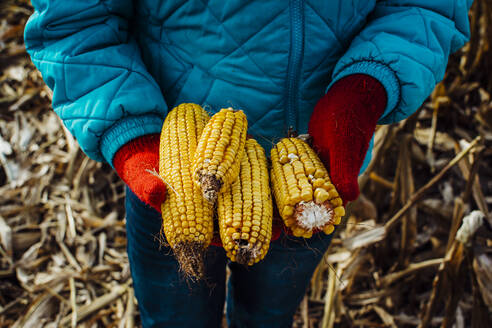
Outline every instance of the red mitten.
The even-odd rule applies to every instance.
[[[360,193],[357,179],[378,120],[384,111],[387,103],[387,97],[385,89],[381,83],[371,76],[360,74],[354,74],[343,78],[335,83],[317,104],[310,119],[308,132],[313,137],[313,146],[329,171],[331,179],[345,203],[356,199]]]
[[[129,187],[141,201],[157,210],[161,213],[161,207],[166,195],[166,188],[163,182],[157,177],[145,170],[154,170],[158,171],[160,134],[144,135],[129,142],[120,148],[115,155],[113,161],[114,168],[120,177]]]

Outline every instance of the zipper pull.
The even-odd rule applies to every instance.
[[[298,136],[298,134],[296,130],[291,126],[288,128],[287,137],[289,138],[293,137],[294,138]]]

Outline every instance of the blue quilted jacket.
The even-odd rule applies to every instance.
[[[249,121],[249,133],[256,137],[268,150],[271,142],[286,135],[289,128],[304,134],[314,106],[333,82],[349,74],[360,73],[371,75],[384,85],[388,96],[387,108],[379,120],[380,124],[395,122],[413,114],[443,77],[449,54],[462,47],[469,37],[468,10],[473,0],[253,0],[83,0],[32,0],[35,10],[25,28],[25,44],[34,64],[39,68],[47,85],[53,90],[53,107],[71,133],[75,136],[84,152],[93,159],[111,163],[115,152],[128,141],[144,134],[159,133],[167,111],[175,105],[185,102],[200,103],[213,113],[228,106],[245,110]]]

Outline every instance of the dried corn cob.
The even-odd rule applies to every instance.
[[[317,155],[308,144],[298,138],[283,138],[271,151],[272,168],[271,175],[274,194],[280,214],[286,226],[290,228],[295,236],[310,238],[314,230],[321,230],[328,234],[332,233],[335,225],[339,224],[341,219],[345,214],[343,203],[330,179],[327,171]]]
[[[208,114],[200,106],[193,104],[181,104],[172,110],[167,116],[162,129],[160,147],[159,175],[168,183],[169,189],[165,202],[161,206],[163,222],[163,230],[167,241],[172,248],[182,270],[191,278],[200,278],[203,274],[203,256],[205,248],[210,244],[213,234],[213,207],[202,196],[200,188],[195,185],[192,180],[191,161],[197,145],[198,140],[209,118]]]
[[[247,130],[247,120],[243,111],[227,108],[220,111],[213,116],[205,127],[197,147],[192,167],[195,182],[201,187],[204,197],[213,204],[216,200],[218,192],[223,190],[233,182],[238,177],[241,158],[243,156]]]
[[[272,200],[268,175],[267,160],[263,148],[253,139],[247,139],[245,145],[245,153],[241,161],[239,177],[225,191],[218,194],[218,201],[217,205],[220,234],[224,249],[231,260],[246,265],[252,265],[263,259],[268,250],[272,232]]]

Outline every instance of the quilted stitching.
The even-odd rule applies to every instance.
[[[237,51],[242,51],[242,54],[248,57],[255,65],[264,75],[264,76],[268,78],[273,85],[280,86],[280,84],[272,80],[272,78],[266,73],[265,69],[261,68],[257,62],[253,59],[249,53],[243,50],[243,47],[248,43],[258,34],[263,30],[276,21],[278,16],[275,16],[264,25],[262,25],[262,28],[256,32],[250,35],[247,39],[240,42],[234,39],[234,37],[230,34],[224,26],[224,29],[231,37],[237,43],[237,47],[233,50],[226,54],[209,67],[206,68],[210,71],[212,71],[214,67]]]
[[[215,66],[233,53],[237,51],[242,50],[241,48],[248,42],[257,34],[259,33],[269,25],[276,20],[278,16],[274,16],[274,18],[268,21],[267,25],[262,25],[258,31],[254,32],[244,40],[242,42],[238,41],[236,37],[226,28],[209,7],[208,4],[203,2],[203,0],[200,0],[205,7],[211,14],[216,20],[226,33],[230,36],[233,41],[237,44],[235,49],[231,51],[226,55],[210,67],[207,68],[210,70]],[[268,78],[273,85],[277,85],[265,71],[265,70],[260,67],[257,62],[253,59],[249,53],[242,51],[243,55],[247,56],[251,61],[264,75],[264,77]]]
[[[324,23],[326,28],[328,28],[336,39],[337,41],[340,45],[345,44],[346,44],[348,40],[341,40],[333,29],[333,26],[330,24],[328,22],[323,16],[319,14],[317,10],[307,1],[305,2],[307,7],[308,6]]]
[[[35,4],[37,10],[26,26],[26,48],[54,92],[54,107],[90,157],[102,159],[99,144],[107,131],[112,130],[116,136],[125,132],[122,123],[130,117],[159,113],[159,118],[148,125],[155,129],[167,109],[160,89],[169,93],[168,100],[182,95],[184,99],[208,102],[214,110],[229,101],[247,107],[251,119],[250,130],[257,135],[271,136],[281,134],[282,108],[290,41],[288,1],[268,0],[230,0],[226,2],[215,0],[160,1],[154,0],[109,0],[88,2],[69,0],[53,5],[54,0],[38,0]],[[371,75],[386,77],[392,75],[373,71],[377,65],[369,65],[374,61],[387,66],[398,78],[395,89],[387,92],[401,95],[394,109],[383,118],[385,122],[400,119],[411,113],[428,94],[436,81],[442,78],[447,56],[466,41],[469,31],[466,9],[471,5],[472,0],[450,0],[452,6],[444,5],[445,1],[409,0],[384,0],[322,1],[303,0],[307,19],[305,46],[299,93],[299,131],[304,131],[315,102],[330,81],[329,73],[334,71],[334,79],[355,68],[354,63]],[[133,13],[133,2],[137,5],[138,18],[135,36],[141,38],[145,64],[135,41],[129,38],[128,21]],[[123,142],[151,130],[142,119],[132,132],[117,142]],[[89,73],[100,67],[96,73],[86,75],[80,68],[83,64]],[[157,56],[151,53],[159,46],[161,50]]]
[[[287,11],[288,7],[287,7],[276,14],[272,14],[270,18],[260,26],[257,30],[251,31],[246,38],[242,37],[241,40],[224,25],[224,21],[221,21],[218,16],[209,5],[202,0],[200,0],[201,3],[207,11],[215,20],[218,25],[216,29],[223,29],[228,36],[232,39],[236,46],[209,66],[201,68],[199,63],[193,63],[198,67],[212,76],[215,80],[220,79],[227,81],[228,78],[214,76],[213,72],[215,67],[217,66],[229,57],[238,52],[247,57],[270,83],[277,88],[283,88],[284,82],[274,81],[270,75],[266,72],[266,68],[262,68],[258,62],[252,57],[252,55],[243,49],[252,39],[279,19],[279,16]],[[282,98],[277,104],[264,109],[258,119],[250,119],[250,127],[254,130],[255,123],[267,115],[269,110],[276,108],[283,102]],[[246,3],[241,6],[235,8],[234,12],[228,14],[229,18],[246,7],[247,3]],[[167,17],[168,19],[176,13],[174,9]],[[207,97],[205,94],[205,99],[201,99],[202,103],[207,103]],[[157,41],[163,46],[164,46],[162,39]],[[181,47],[177,45],[171,41],[172,46]],[[230,83],[236,84],[238,81],[228,81]],[[210,84],[209,89],[213,89],[213,84]]]

